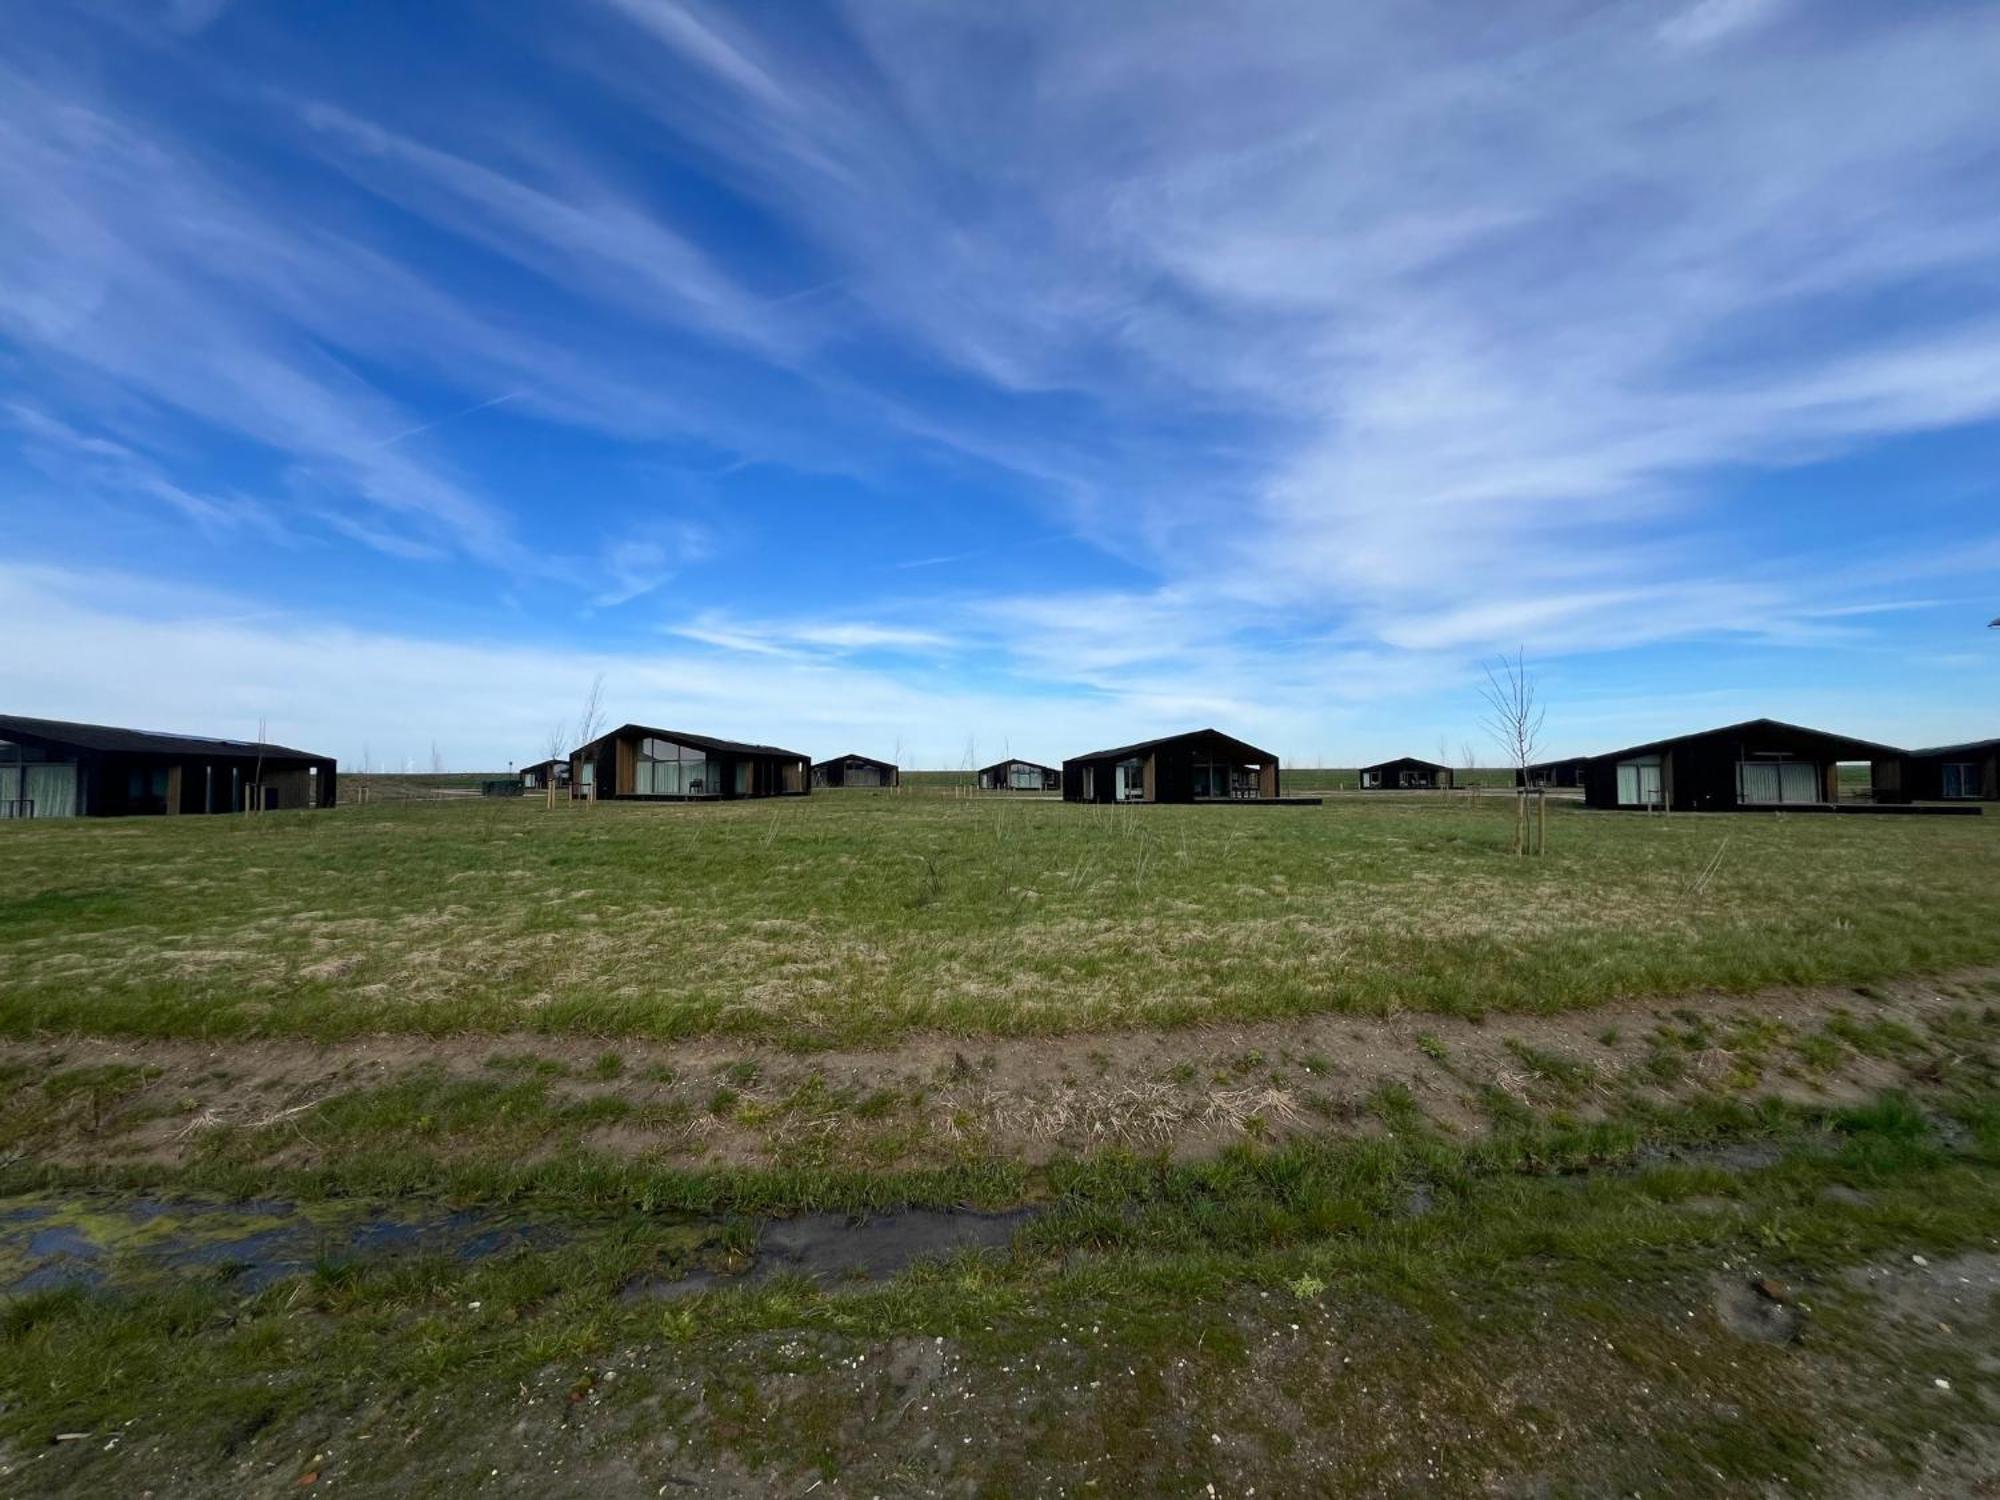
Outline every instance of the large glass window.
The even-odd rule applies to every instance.
[[[1197,798],[1223,798],[1252,799],[1259,795],[1259,768],[1226,762],[1199,761],[1193,764],[1193,795]]]
[[[641,741],[635,769],[635,792],[640,795],[697,797],[722,795],[722,763],[710,759],[706,752],[648,736]]]
[[[1941,796],[1947,799],[1977,798],[1980,794],[1981,780],[1977,763],[1946,763],[1941,766]]]
[[[129,770],[127,782],[127,809],[135,813],[165,813],[168,809],[169,771],[166,767],[138,768]]]

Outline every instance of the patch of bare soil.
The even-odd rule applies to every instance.
[[[534,1035],[382,1036],[330,1045],[281,1040],[204,1043],[87,1038],[0,1043],[0,1065],[26,1064],[30,1074],[123,1064],[154,1070],[145,1085],[105,1110],[93,1099],[86,1130],[78,1108],[15,1141],[44,1161],[186,1160],[217,1131],[282,1131],[288,1165],[313,1161],[313,1112],[328,1099],[404,1080],[422,1068],[460,1079],[546,1079],[555,1106],[611,1097],[627,1107],[581,1140],[604,1154],[698,1165],[757,1165],[806,1159],[888,1168],[990,1155],[1032,1163],[1112,1145],[1198,1157],[1249,1137],[1271,1141],[1296,1133],[1381,1131],[1384,1094],[1407,1099],[1437,1126],[1468,1135],[1485,1130],[1504,1100],[1586,1116],[1632,1097],[1666,1100],[1705,1090],[1822,1103],[1858,1099],[1993,1047],[2000,1016],[1992,998],[2000,968],[1868,987],[1635,1000],[1554,1015],[1329,1017],[1192,1029],[1017,1038],[924,1035],[879,1048],[801,1054],[718,1040],[664,1043]]]

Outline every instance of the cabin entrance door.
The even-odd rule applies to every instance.
[[[1118,802],[1142,801],[1145,795],[1144,780],[1144,762],[1139,760],[1127,760],[1119,763],[1116,767],[1115,797]]]

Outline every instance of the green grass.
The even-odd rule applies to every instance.
[[[0,1031],[219,1036],[513,1030],[664,1037],[725,1032],[809,1044],[878,1039],[922,1027],[1017,1035],[1341,1012],[1561,1010],[1624,995],[1870,980],[2000,959],[2000,820],[1644,817],[1555,809],[1548,857],[1514,859],[1505,809],[1464,801],[1345,801],[1322,808],[1097,808],[909,794],[690,807],[545,807],[532,801],[344,810],[334,814],[7,825],[0,834]],[[1698,879],[1725,834],[1728,854],[1704,885]]]
[[[632,1281],[750,1244],[738,1228],[665,1214],[606,1219],[594,1200],[557,1194],[527,1204],[562,1235],[556,1248],[481,1261],[338,1262],[248,1297],[215,1276],[161,1282],[122,1271],[107,1288],[16,1297],[0,1313],[0,1446],[37,1457],[35,1493],[85,1493],[187,1471],[193,1486],[251,1459],[282,1483],[330,1465],[362,1493],[456,1493],[502,1465],[579,1494],[651,1461],[661,1477],[731,1463],[801,1488],[828,1473],[893,1490],[900,1460],[922,1465],[905,1485],[994,1491],[1080,1488],[1099,1472],[1115,1494],[1214,1482],[1220,1490],[1488,1493],[1497,1479],[1558,1492],[1730,1495],[1774,1484],[1805,1494],[1855,1472],[1892,1475],[1985,1422],[1979,1352],[2000,1329],[1990,1309],[1964,1305],[1951,1334],[1903,1324],[1846,1277],[1850,1267],[1978,1252],[2000,1234],[2000,1114],[1966,1096],[1923,1103],[1893,1093],[1844,1111],[1710,1105],[1567,1128],[1542,1122],[1470,1147],[1420,1131],[1369,1142],[1237,1150],[1198,1164],[1113,1156],[1052,1166],[1041,1178],[1048,1208],[1004,1254],[961,1255],[852,1291],[783,1279],[664,1303],[626,1298]],[[1720,1268],[1800,1288],[1811,1331],[1797,1346],[1744,1341],[1709,1311]],[[1704,1165],[1703,1147],[1749,1139],[1771,1143],[1774,1164],[1738,1172]],[[798,1207],[779,1178],[735,1202]],[[593,1441],[563,1447],[560,1481],[544,1447],[575,1427]],[[386,1409],[423,1414],[421,1443],[407,1421],[384,1427]],[[75,1449],[47,1444],[57,1430],[99,1435]]]
[[[0,1493],[193,1495],[232,1489],[450,1495],[513,1487],[537,1492],[1130,1493],[1814,1493],[1862,1474],[1878,1491],[1982,1432],[2000,1318],[1983,1303],[1912,1320],[1852,1273],[1926,1259],[1973,1276],[2000,1235],[1999,984],[1975,974],[1891,1018],[1860,986],[2000,962],[2000,825],[1985,819],[1645,818],[1552,807],[1549,856],[1513,858],[1507,799],[1351,797],[1317,808],[1080,808],[916,791],[724,806],[578,806],[478,799],[263,817],[0,826],[0,1034],[45,1038],[0,1062],[0,1212],[55,1203],[64,1230],[110,1234],[129,1195],[224,1198],[232,1234],[296,1210],[317,1226],[470,1207],[532,1220],[549,1242],[475,1261],[333,1253],[273,1288],[246,1293],[222,1266],[163,1273],[140,1253],[177,1221],[144,1219],[99,1286],[0,1298]],[[762,1214],[1030,1205],[1040,1210],[1004,1253],[963,1254],[855,1288],[775,1277],[659,1302],[630,1293],[648,1278],[741,1268]],[[1150,1154],[991,1148],[978,1110],[1131,1096],[1132,1109],[1194,1109],[1223,1090],[1256,1091],[1240,1124]],[[1506,1016],[1784,984],[1850,987],[1808,1011],[1718,1010],[1692,998],[1547,1026]],[[1781,1346],[1732,1332],[1716,1298],[1755,1275],[1799,1287],[1809,1336]],[[1202,1064],[1104,1033],[1329,1013],[1353,1016],[1307,1037],[1218,1033]],[[286,1076],[306,1048],[231,1049],[231,1038],[373,1034],[331,1073]],[[929,1028],[893,1069],[797,1048],[887,1041]],[[217,1038],[215,1049],[97,1047],[87,1035]],[[1403,1026],[1416,1058],[1397,1076],[1379,1037]],[[1072,1041],[1010,1049],[981,1035],[1073,1034]],[[1361,1017],[1428,1013],[1375,1031]]]

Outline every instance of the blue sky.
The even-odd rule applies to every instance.
[[[1211,722],[1307,763],[1477,750],[1480,662],[1523,646],[1541,676],[1551,754],[1766,713],[1905,744],[2000,733],[2000,372],[2000,6],[1913,3],[1078,5],[795,4],[285,5],[108,2],[15,7],[0,56],[0,324],[0,699],[12,711],[295,741],[355,763],[491,767],[540,757],[601,673],[609,716],[935,766],[1078,750]]]

